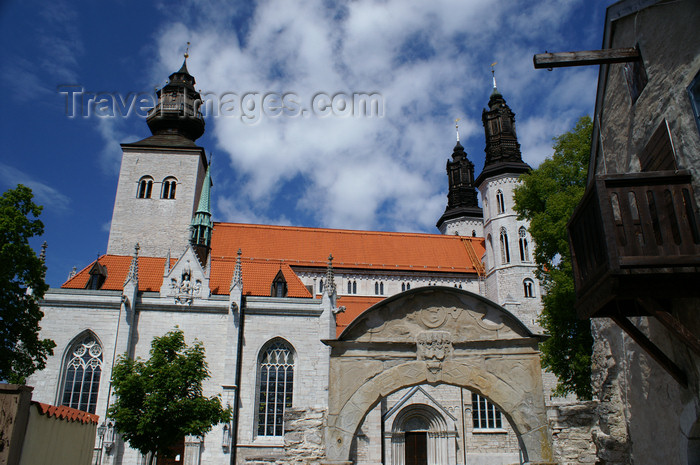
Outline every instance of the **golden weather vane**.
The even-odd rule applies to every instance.
[[[492,76],[493,82],[493,88],[495,89],[497,88],[495,74],[495,66],[497,63],[498,62],[494,62],[490,65],[491,67]]]
[[[458,124],[460,120],[460,118],[456,118],[455,121],[456,135],[458,143],[460,139],[459,134],[459,129]]]
[[[184,54],[184,58],[187,59],[189,56],[189,49],[190,43],[189,40],[186,44],[186,50]]]

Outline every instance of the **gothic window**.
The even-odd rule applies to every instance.
[[[86,332],[74,340],[67,354],[62,383],[61,405],[66,406],[94,414],[98,396],[102,365],[102,347],[94,335],[90,332]]]
[[[520,258],[522,262],[530,262],[529,247],[526,229],[522,226],[519,230],[519,242]]]
[[[322,293],[324,288],[324,284],[323,279],[320,279],[319,282],[319,293]]]
[[[497,213],[500,214],[505,212],[504,199],[504,197],[503,192],[499,189],[496,194],[497,209]]]
[[[172,177],[168,177],[163,181],[162,186],[161,199],[175,199],[176,188],[177,182],[176,178]]]
[[[472,237],[476,237],[477,236],[476,231],[477,230],[472,230]]]
[[[352,282],[350,281],[348,281],[347,286],[348,290],[347,291],[348,294],[352,294]]]
[[[375,282],[375,295],[384,295],[384,287],[383,282],[379,281],[377,282]]]
[[[500,244],[501,248],[502,264],[506,264],[510,263],[510,256],[508,240],[507,232],[505,228],[501,228],[500,233]]]
[[[357,282],[355,281],[353,281],[353,287],[352,285],[353,292],[351,293],[356,294],[357,294]]]
[[[143,199],[147,199],[151,198],[153,183],[153,178],[149,176],[143,176],[139,181],[137,195],[138,198]]]
[[[406,284],[404,283],[402,283],[402,292],[406,291]]]
[[[294,354],[292,348],[285,340],[275,339],[268,343],[261,352],[258,365],[259,378],[258,393],[257,436],[284,436],[283,420],[285,409],[291,408],[292,402],[294,367]]]
[[[474,429],[502,429],[502,418],[501,413],[497,407],[491,403],[485,398],[475,393],[472,393],[472,416]]]
[[[528,278],[523,281],[524,291],[524,297],[533,298],[534,296],[534,282],[530,279]]]

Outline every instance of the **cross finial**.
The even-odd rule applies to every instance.
[[[190,42],[188,41],[186,46],[186,50],[184,54],[184,58],[187,59],[189,56],[189,50]]]
[[[459,128],[458,124],[460,120],[460,118],[456,118],[455,120],[456,138],[457,142],[461,141],[460,140],[459,132]]]
[[[492,76],[493,82],[493,88],[494,90],[497,89],[495,74],[495,66],[497,63],[498,62],[494,62],[490,65],[491,67]]]

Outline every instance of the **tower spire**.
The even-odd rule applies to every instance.
[[[495,71],[495,66],[497,63],[498,62],[493,62],[491,65],[492,78],[493,84],[493,89],[492,94],[498,94],[497,83],[496,84]]]
[[[163,88],[156,90],[157,102],[155,107],[148,112],[147,123],[153,135],[181,135],[195,142],[204,132],[204,120],[199,108],[202,101],[201,96],[195,89],[195,79],[189,72],[187,68],[187,59],[189,55],[189,41],[187,43],[183,64],[180,69],[169,76],[169,80]]]
[[[459,128],[458,124],[460,120],[460,118],[456,118],[455,120],[456,138],[457,143],[461,142],[460,141]]]
[[[518,174],[530,171],[530,166],[523,162],[519,144],[517,139],[515,127],[515,115],[496,86],[494,66],[496,61],[492,65],[493,90],[489,98],[488,109],[484,109],[482,113],[482,121],[485,133],[486,144],[485,149],[485,161],[483,170],[476,179],[476,186],[480,186],[484,180],[503,173]]]
[[[212,186],[210,169],[212,164],[209,162],[202,187],[198,207],[191,223],[191,242],[195,249],[202,264],[206,263],[207,256],[210,248],[212,231],[213,227],[211,219],[211,186]]]

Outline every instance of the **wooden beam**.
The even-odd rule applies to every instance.
[[[684,388],[688,388],[688,382],[687,377],[683,370],[668,357],[643,333],[626,317],[618,315],[614,315],[610,318],[621,328],[650,356],[657,362]]]
[[[695,353],[700,356],[700,339],[687,328],[676,318],[670,313],[663,310],[660,304],[653,302],[647,302],[642,299],[637,299],[640,305],[659,321],[663,325],[682,342]]]
[[[608,49],[583,51],[535,54],[533,60],[535,69],[547,69],[561,67],[581,66],[603,64],[628,62],[637,61],[641,59],[639,52],[636,48],[621,48],[617,49]]]

